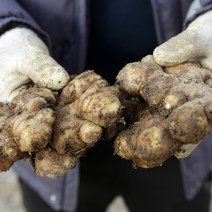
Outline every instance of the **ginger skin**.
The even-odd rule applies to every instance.
[[[87,149],[93,147],[100,138],[105,130],[113,126],[120,121],[120,116],[122,107],[118,97],[118,90],[115,86],[111,86],[103,79],[93,71],[87,71],[71,80],[67,86],[58,94],[46,88],[39,88],[35,86],[21,89],[18,95],[14,98],[10,104],[0,104],[0,127],[1,131],[0,138],[0,171],[5,171],[9,169],[15,161],[26,158],[30,159],[36,173],[40,176],[46,176],[52,178],[57,178],[63,175],[69,170],[75,167],[77,160],[84,155]]]
[[[107,128],[118,122],[120,118],[120,114],[122,107],[118,97],[118,90],[113,86],[109,86],[109,84],[93,71],[86,71],[69,82],[69,84],[62,90],[61,94],[58,98],[57,106],[55,109],[55,114],[56,118],[53,127],[53,135],[48,149],[44,149],[36,153],[33,162],[36,173],[41,176],[45,176],[55,178],[62,176],[69,170],[75,167],[77,161],[80,157],[84,156],[87,150],[95,145],[97,141],[101,138],[103,131]]]
[[[54,111],[50,107],[56,104],[56,100],[54,94],[49,89],[32,87],[22,92],[17,96],[13,100],[11,103],[15,105],[14,110],[14,114],[11,118],[10,123],[13,135],[16,139],[16,143],[18,144],[19,149],[23,152],[29,152],[29,153],[37,151],[46,147],[51,138],[52,130],[52,126],[54,122],[55,118]]]
[[[148,112],[142,112],[145,108],[137,113],[143,114],[137,121],[125,131],[121,132],[117,137],[114,145],[115,149],[115,153],[126,159],[131,159],[135,166],[148,168],[152,167],[159,166],[167,159],[171,156],[174,155],[180,158],[188,156],[191,152],[200,142],[208,132],[212,131],[212,99],[211,95],[212,91],[212,87],[211,83],[212,77],[212,71],[202,68],[197,63],[186,63],[166,68],[159,66],[154,60],[152,56],[147,56],[139,62],[128,64],[120,71],[117,77],[117,83],[122,91],[123,90],[129,95],[141,97],[145,100],[148,105]]]
[[[34,87],[24,90],[8,105],[0,104],[0,127],[1,131],[0,140],[0,171],[7,171],[15,161],[29,157],[36,172],[39,176],[46,176],[52,178],[57,178],[63,175],[69,170],[75,167],[77,160],[85,154],[88,149],[94,146],[108,132],[112,138],[118,130],[122,131],[116,138],[114,143],[115,153],[128,160],[132,160],[135,166],[149,168],[159,166],[172,155],[182,158],[188,155],[200,142],[208,132],[212,130],[212,72],[202,68],[196,63],[187,63],[167,68],[163,68],[156,63],[152,56],[146,56],[142,61],[126,65],[118,74],[116,86],[111,86],[103,79],[93,71],[87,71],[71,80],[61,92],[55,93],[47,89]],[[127,129],[128,123],[134,123]]]
[[[35,157],[33,161],[33,164],[36,174],[43,177],[48,177],[54,179],[62,176],[69,170],[74,168],[76,164],[77,158],[71,155],[65,155],[57,154],[59,153],[55,150],[51,148],[45,148],[35,154]]]
[[[1,119],[0,127],[1,131],[0,138],[0,171],[6,171],[12,166],[15,161],[29,157],[29,155],[43,148],[45,148],[51,137],[52,129],[52,125],[54,121],[54,111],[48,107],[56,102],[54,95],[50,90],[36,87],[34,87],[27,89],[23,89],[20,94],[15,97],[10,104],[6,104],[0,103],[0,121]]]
[[[87,71],[73,79],[62,91],[59,102],[59,106],[56,111],[56,120],[54,126],[54,134],[50,145],[57,150],[61,154],[69,153],[73,155],[84,154],[87,148],[94,146],[97,141],[101,138],[103,130],[108,127],[119,121],[122,106],[118,98],[118,90],[113,86],[109,86],[107,82],[98,75],[92,71]]]

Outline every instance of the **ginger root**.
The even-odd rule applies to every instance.
[[[189,155],[193,149],[197,146],[207,133],[212,130],[212,72],[195,63],[185,63],[180,65],[164,68],[158,65],[151,56],[147,56],[139,62],[128,64],[118,73],[116,86],[111,86],[103,79],[93,71],[87,71],[72,79],[65,88],[57,93],[45,88],[39,88],[35,86],[22,90],[19,95],[14,98],[10,104],[0,103],[0,171],[7,171],[15,161],[22,159],[29,158],[33,167],[38,175],[53,178],[60,177],[75,166],[79,158],[85,155],[87,149],[95,146],[96,142],[109,134],[110,138],[114,137],[117,131],[121,131],[116,138],[114,143],[115,153],[128,160],[132,160],[135,166],[148,168],[160,165],[171,156],[174,155],[180,158]]]
[[[94,146],[101,137],[104,130],[115,123],[119,122],[121,109],[122,107],[118,97],[118,90],[113,86],[111,86],[103,79],[93,71],[86,71],[73,79],[69,83],[63,90],[59,96],[57,106],[55,110],[55,114],[56,118],[53,127],[53,135],[49,145],[52,149],[45,150],[41,150],[42,153],[38,152],[34,159],[34,164],[36,173],[41,176],[47,176],[52,178],[61,176],[69,170],[74,167],[78,159],[85,154],[86,150]]]
[[[131,125],[128,129],[120,133],[117,137],[114,145],[116,153],[125,159],[133,161],[134,166],[149,168],[150,167],[160,166],[165,160],[174,155],[180,158],[188,156],[191,152],[200,142],[208,132],[212,130],[212,83],[212,71],[202,68],[197,63],[186,63],[166,68],[159,66],[154,60],[152,56],[147,56],[138,62],[127,64],[119,73],[117,77],[117,83],[119,87],[131,96],[141,97],[147,102],[147,107],[143,107],[137,114],[140,115],[135,123]]]
[[[118,98],[118,90],[113,86],[109,86],[107,82],[98,75],[92,71],[87,71],[78,76],[74,79],[64,88],[59,101],[59,107],[56,111],[56,120],[54,126],[54,136],[50,144],[61,154],[64,154],[68,152],[72,154],[77,154],[81,152],[83,153],[86,149],[93,146],[101,137],[103,128],[106,128],[119,121],[120,118],[121,104]]]
[[[53,110],[49,107],[56,103],[56,100],[54,94],[50,90],[42,88],[33,87],[28,89],[23,89],[19,95],[14,98],[10,104],[0,104],[0,121],[1,119],[0,127],[1,131],[0,138],[0,171],[6,171],[12,166],[15,161],[29,157],[30,154],[46,147],[51,137],[52,131],[52,126],[55,118]]]
[[[102,136],[103,132],[120,121],[121,111],[122,107],[118,97],[118,90],[115,86],[111,86],[103,79],[93,71],[87,71],[76,77],[60,92],[56,93],[48,89],[34,86],[27,89],[22,89],[19,94],[13,99],[11,103],[7,105],[2,103],[0,105],[0,127],[1,131],[0,138],[0,171],[5,171],[9,169],[15,161],[26,158],[30,159],[32,165],[39,176],[46,176],[52,178],[56,178],[62,176],[69,170],[75,167],[77,160],[84,155],[87,149],[93,147]]]
[[[29,153],[37,151],[46,147],[48,143],[51,138],[52,130],[52,126],[54,122],[55,118],[54,112],[52,107],[56,104],[56,99],[54,93],[48,89],[42,88],[33,87],[23,91],[16,97],[15,97],[11,103],[14,104],[14,114],[10,121],[10,125],[12,130],[13,135],[16,139],[16,143],[18,144],[19,149],[23,152],[29,152]]]
[[[55,150],[51,148],[44,148],[36,153],[32,161],[33,166],[37,175],[47,177],[54,179],[62,176],[71,169],[73,169],[74,168],[76,164],[77,158],[73,156],[68,154],[62,155],[60,154]]]

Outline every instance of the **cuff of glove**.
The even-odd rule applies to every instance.
[[[31,22],[27,20],[22,19],[18,17],[9,17],[2,19],[0,17],[0,34],[2,34],[7,31],[14,28],[18,27],[22,27],[29,28],[35,32],[45,43],[49,48],[50,46],[50,41],[48,36],[38,25]]]

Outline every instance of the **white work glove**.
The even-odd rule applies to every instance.
[[[154,58],[157,63],[162,66],[170,66],[178,64],[189,61],[195,61],[199,63],[204,67],[212,71],[212,11],[209,11],[204,14],[200,16],[190,23],[186,30],[174,37],[169,40],[155,49],[153,53]],[[176,157],[181,158],[186,157],[191,154],[192,151],[196,148],[198,144],[188,144],[182,146],[175,154]]]
[[[204,14],[200,16],[190,23],[186,30],[174,37],[169,40],[155,49],[153,53],[154,58],[159,65],[164,66],[169,66],[182,63],[188,61],[196,61],[200,63],[203,67],[212,70],[212,11],[209,11]]]
[[[49,55],[48,49],[44,42],[31,30],[26,28],[15,28],[6,32],[0,36],[0,102],[8,102],[12,100],[26,84],[32,81],[40,86],[49,88],[55,90],[61,89],[66,85],[69,80],[69,76],[67,72]]]

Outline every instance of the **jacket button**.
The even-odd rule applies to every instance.
[[[55,194],[51,194],[50,197],[50,201],[52,202],[56,202],[57,200],[57,196]]]

